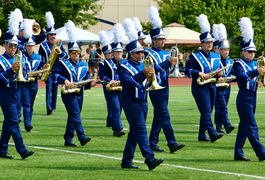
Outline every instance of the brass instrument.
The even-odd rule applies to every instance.
[[[23,74],[22,59],[22,50],[21,52],[19,47],[17,51],[17,53],[13,56],[15,56],[14,58],[14,62],[18,62],[20,63],[19,72],[18,72],[15,80],[14,81],[24,82],[27,81],[24,77]]]
[[[120,81],[115,81],[117,82],[107,82],[106,89],[108,91],[122,91],[122,87],[120,83]]]
[[[48,69],[41,69],[43,70],[34,71],[26,73],[28,74],[28,81],[30,82],[35,81],[35,77],[40,73],[43,73],[48,71]]]
[[[236,79],[236,77],[234,76],[230,76],[232,77],[227,77],[223,78],[223,82],[218,82],[216,83],[216,87],[224,87],[228,88],[230,85],[230,84],[226,82],[228,82]]]
[[[79,93],[81,89],[80,85],[81,86],[82,86],[91,82],[97,79],[97,75],[98,75],[96,71],[95,71],[94,75],[94,79],[89,79],[84,81],[76,82],[72,83],[72,87],[70,88],[64,84],[63,84],[61,88],[61,92],[64,94],[75,93]]]
[[[227,65],[227,66],[224,67],[216,70],[217,71],[213,71],[207,74],[209,78],[205,80],[203,80],[200,76],[197,80],[197,84],[202,85],[209,83],[211,83],[216,82],[216,78],[211,78],[214,76],[219,72],[224,70],[230,67],[232,64],[231,65],[229,61]]]
[[[41,30],[40,25],[37,25],[33,24],[32,28],[33,32],[33,36],[38,36],[40,34]]]
[[[2,30],[0,28],[0,38],[2,35]]]
[[[165,87],[160,86],[157,82],[155,71],[153,61],[152,59],[149,55],[145,58],[144,63],[144,67],[148,67],[152,66],[150,67],[153,68],[154,72],[155,73],[153,73],[151,78],[152,78],[150,82],[149,78],[147,78],[147,85],[149,85],[151,83],[151,86],[145,90],[157,90],[165,88]]]
[[[60,46],[62,42],[61,39],[56,39],[52,50],[48,60],[47,61],[46,66],[47,64],[47,71],[44,72],[41,78],[42,81],[47,81],[49,75],[52,69],[54,63],[57,57],[57,55],[62,53],[61,49],[58,47]]]
[[[262,56],[259,56],[257,60],[257,68],[264,67],[265,65],[264,51],[263,53],[262,51]],[[265,81],[264,83],[265,79],[265,75],[259,75],[259,78],[258,83],[262,82],[262,84],[258,87],[265,87]]]
[[[179,51],[178,46],[177,48],[177,43],[176,41],[176,46],[173,46],[170,51],[171,56],[176,57],[178,57]],[[179,63],[175,64],[172,64],[169,70],[170,74],[174,72],[175,68],[178,70],[179,68]]]

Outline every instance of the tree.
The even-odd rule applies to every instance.
[[[260,52],[264,50],[265,36],[264,32],[265,30],[264,22],[265,24],[265,9],[264,11],[265,3],[263,0],[247,0],[243,1],[239,0],[195,0],[191,1],[187,0],[154,0],[158,3],[160,16],[163,22],[163,25],[166,25],[175,22],[185,25],[186,27],[198,32],[200,32],[200,28],[198,22],[196,21],[196,17],[203,13],[203,14],[207,15],[209,21],[211,25],[216,24],[222,23],[226,26],[228,37],[230,44],[230,57],[240,57],[240,43],[242,40],[241,33],[239,29],[238,23],[241,17],[249,17],[252,21],[253,28],[255,32],[254,35],[254,39],[256,42],[257,54],[262,54]]]
[[[94,18],[95,14],[96,16],[102,8],[102,5],[97,5],[96,1],[88,0],[77,1],[71,0],[56,0],[58,1],[50,0],[41,1],[31,0],[0,0],[0,27],[3,32],[6,32],[7,28],[8,20],[8,14],[15,9],[18,8],[22,11],[24,18],[34,19],[40,24],[42,28],[46,27],[46,23],[45,14],[46,12],[51,11],[54,17],[55,21],[55,28],[63,27],[68,20],[72,20],[76,25],[80,25],[86,29],[90,26],[94,25],[98,22]]]

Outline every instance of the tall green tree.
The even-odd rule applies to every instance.
[[[240,43],[242,39],[238,24],[241,17],[248,17],[251,19],[254,31],[254,39],[256,42],[258,52],[257,53],[259,56],[264,49],[265,37],[264,30],[265,32],[265,8],[265,1],[261,0],[243,0],[245,1],[237,0],[192,0],[194,1],[186,0],[154,0],[158,3],[160,16],[163,22],[163,25],[166,25],[175,22],[185,25],[186,27],[196,31],[200,33],[200,28],[198,22],[196,21],[196,17],[203,13],[206,14],[211,25],[216,24],[222,23],[226,26],[228,37],[230,44],[230,57],[240,57]]]
[[[45,13],[51,11],[54,17],[55,21],[55,28],[63,27],[68,20],[72,20],[76,25],[80,25],[86,29],[90,26],[94,25],[98,22],[93,17],[98,14],[103,7],[92,0],[84,0],[80,1],[70,0],[45,0],[41,1],[31,0],[0,0],[0,27],[3,32],[7,31],[8,18],[8,14],[15,9],[18,8],[22,11],[24,18],[34,19],[40,24],[42,28],[46,28],[46,24]]]

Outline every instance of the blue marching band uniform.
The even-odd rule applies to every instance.
[[[38,91],[38,84],[37,77],[34,81],[30,82],[22,82],[20,83],[21,95],[21,104],[23,108],[23,116],[25,129],[28,131],[30,131],[32,124],[31,122],[32,118],[34,101]],[[36,71],[41,70],[44,64],[45,63],[41,60],[41,56],[37,54],[33,53],[32,57],[31,55],[30,57],[26,51],[23,56],[25,57],[26,63],[26,73]],[[26,75],[25,77],[27,78],[27,74],[24,75]]]
[[[47,111],[50,110],[55,110],[56,108],[57,94],[58,84],[57,84],[52,80],[52,76],[50,75],[45,83],[46,83],[46,105]],[[48,60],[53,47],[53,43],[50,43],[46,38],[40,45],[39,52],[38,52],[42,57],[42,59],[46,64]],[[62,52],[61,54],[57,56],[56,60],[53,66],[53,70],[55,66],[56,67],[60,57],[60,59],[65,59],[68,57],[62,45],[61,44],[59,48],[63,51]]]
[[[199,72],[201,72],[206,73],[206,74],[216,70],[221,67],[220,56],[219,54],[213,52],[207,53],[206,53],[203,49],[199,51],[191,54],[188,61],[187,60],[185,72],[188,77],[193,79],[192,80],[191,91],[201,115],[200,120],[199,134],[198,139],[201,140],[206,139],[207,137],[205,133],[206,131],[207,130],[211,138],[218,134],[217,133],[213,126],[211,116],[212,111],[215,103],[216,91],[216,83],[208,83],[203,85],[199,85],[197,82],[197,78],[199,77]]]
[[[74,135],[74,131],[76,131],[79,140],[82,146],[83,146],[92,139],[84,134],[84,129],[81,123],[81,118],[80,114],[82,109],[83,99],[83,85],[79,93],[73,93],[65,94],[61,93],[61,97],[64,104],[66,108],[68,115],[66,130],[64,137],[66,147],[67,146],[77,146],[72,142]],[[78,82],[90,79],[87,62],[79,61],[76,62],[71,59],[61,60],[56,67],[53,72],[54,82],[60,84],[64,84],[65,80],[69,80],[71,83]],[[79,46],[79,42],[78,45],[71,43],[70,42],[68,46],[69,51],[72,50],[78,50],[78,48],[80,52]],[[85,89],[90,89],[90,82],[85,85]]]
[[[216,129],[217,131],[220,130],[222,131],[222,125],[224,125],[225,130],[226,128],[227,133],[230,133],[234,128],[233,126],[232,128],[230,121],[228,117],[228,112],[227,107],[230,96],[231,87],[229,84],[229,87],[225,87],[219,86],[221,87],[216,87],[216,91],[215,110],[215,117]],[[221,56],[221,66],[222,68],[226,66],[227,66],[228,62],[232,65],[228,68],[222,71],[222,76],[223,78],[232,77],[233,75],[233,74],[232,68],[233,60],[227,57],[224,60]]]
[[[111,126],[113,131],[113,135],[120,137],[120,136],[126,134],[122,131],[123,127],[121,120],[121,113],[122,109],[121,98],[121,92],[117,90],[113,91],[106,91],[108,90],[104,91],[106,95],[105,96],[107,103],[108,104],[109,104],[108,108],[110,112],[111,112],[109,117],[108,115],[109,120],[107,122],[107,126]],[[119,77],[117,73],[117,69],[120,65],[121,62],[116,60],[115,58],[111,59],[108,59],[104,61],[104,65],[102,68],[100,75],[101,80],[108,82],[112,81],[113,80],[120,81]],[[112,43],[112,51],[115,51],[121,49],[123,49],[118,47],[119,43],[116,44]],[[119,45],[121,48],[122,46],[123,45]]]

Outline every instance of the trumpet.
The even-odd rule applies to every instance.
[[[160,86],[157,82],[156,76],[154,72],[151,77],[151,81],[148,77],[147,80],[147,85],[151,84],[151,86],[145,90],[157,90],[165,88],[165,87]],[[144,67],[150,67],[151,65],[151,69],[152,67],[155,73],[155,71],[154,66],[152,58],[149,55],[145,58],[144,63]]]
[[[115,81],[117,82],[107,82],[106,89],[108,91],[122,91],[122,87],[120,83],[120,81]]]
[[[82,86],[91,82],[97,79],[97,72],[95,72],[94,75],[94,79],[89,79],[84,81],[76,82],[72,83],[72,87],[70,88],[64,84],[63,84],[61,88],[61,92],[64,94],[75,93],[79,93],[81,89],[80,85],[81,86]]]
[[[214,76],[219,72],[224,70],[230,67],[232,64],[231,65],[229,61],[227,65],[228,66],[226,66],[215,71],[213,71],[207,74],[209,78],[210,79],[203,80],[200,76],[197,80],[197,84],[202,85],[209,83],[211,83],[216,82],[216,78],[211,78]]]
[[[17,53],[13,56],[15,56],[14,61],[14,62],[18,62],[20,63],[19,72],[18,72],[15,80],[14,81],[24,82],[28,81],[24,78],[23,74],[22,65],[22,51],[21,53],[20,48],[18,48]]]
[[[53,48],[49,57],[49,60],[48,58],[46,65],[47,63],[47,71],[44,72],[41,78],[42,81],[47,81],[47,80],[52,69],[54,63],[57,57],[57,55],[62,53],[61,49],[59,48],[62,42],[62,40],[60,39],[56,39],[54,44],[53,47]]]
[[[226,82],[228,82],[236,79],[236,77],[234,76],[230,76],[232,77],[227,77],[223,78],[223,82],[218,82],[216,83],[216,87],[224,87],[228,88],[230,85],[230,84]]]
[[[264,52],[262,52],[262,56],[259,56],[257,60],[257,68],[262,67],[264,68],[265,64]],[[259,79],[258,82],[262,82],[263,83],[259,86],[261,87],[265,87],[265,77],[264,79],[265,75],[259,75]]]

